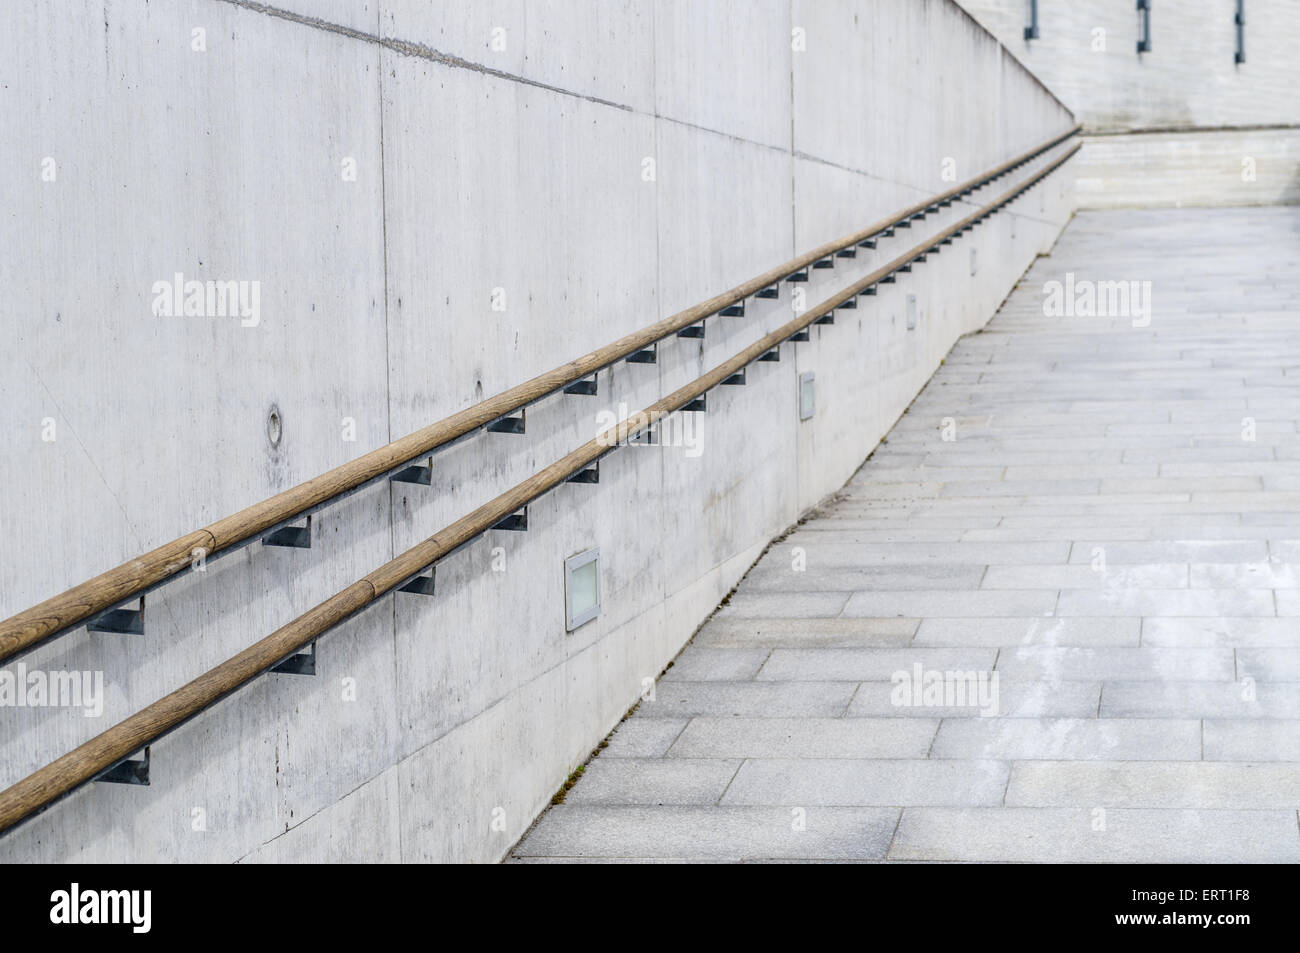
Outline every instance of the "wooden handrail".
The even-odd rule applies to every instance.
[[[262,536],[268,531],[389,474],[400,467],[586,377],[789,276],[815,262],[876,235],[935,206],[977,190],[1078,133],[1078,125],[976,177],[843,238],[822,245],[706,301],[653,324],[331,470],[109,570],[0,622],[0,663],[9,660],[158,585],[188,568],[199,553],[207,559]]]
[[[893,272],[1001,208],[1067,161],[1081,146],[1077,144],[1016,187],[750,345],[730,359],[602,434],[363,577],[251,646],[40,769],[0,793],[0,834],[35,814],[231,694],[256,677],[478,536],[626,441],[715,387],[817,320]]]

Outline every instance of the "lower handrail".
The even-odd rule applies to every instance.
[[[1077,144],[1009,191],[751,344],[730,359],[600,435],[340,591],[323,602],[222,663],[55,760],[0,793],[0,834],[33,816],[235,692],[255,678],[458,549],[625,442],[712,389],[839,306],[920,257],[939,252],[941,243],[975,227],[1069,160],[1081,147]]]

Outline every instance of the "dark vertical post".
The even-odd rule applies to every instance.
[[[1024,40],[1039,39],[1038,6],[1038,0],[1028,0],[1029,8],[1029,24],[1024,29]]]
[[[1244,11],[1244,4],[1245,0],[1237,0],[1237,8],[1235,16],[1236,32],[1236,49],[1234,60],[1235,64],[1241,64],[1245,62],[1244,35],[1245,18]]]
[[[1137,52],[1140,54],[1144,52],[1150,52],[1152,48],[1150,30],[1151,0],[1137,0],[1139,38],[1137,44]]]

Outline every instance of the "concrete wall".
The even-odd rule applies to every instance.
[[[3,330],[0,616],[517,383],[947,186],[946,167],[961,180],[1068,127],[1070,114],[950,0],[557,3],[289,0],[269,11],[233,0],[80,0],[0,11],[0,151],[9,214],[0,219]],[[391,595],[319,643],[316,677],[266,676],[154,746],[150,788],[94,784],[0,840],[2,860],[498,860],[775,535],[852,473],[961,334],[978,328],[1068,217],[1072,198],[1059,175],[883,293],[750,373],[750,385],[711,393],[697,447],[627,448],[603,461],[599,486],[565,485],[531,507],[528,534],[494,532],[438,567],[438,596]],[[479,435],[437,456],[433,486],[372,487],[316,516],[310,551],[249,546],[149,595],[144,636],[74,633],[26,657],[29,669],[103,671],[108,695],[100,718],[61,708],[1,710],[0,784],[8,784],[210,667],[595,434],[601,410],[637,409],[715,365],[790,315],[789,285],[779,301],[751,302],[748,316],[710,321],[708,339],[665,341],[657,366],[621,365],[601,377],[599,397],[555,396],[529,410],[527,436]],[[154,316],[152,285],[179,272],[188,278],[260,281],[261,319]],[[565,634],[562,560],[593,545],[602,552],[603,615]],[[815,276],[811,304],[907,246],[903,231],[893,243]],[[817,417],[798,422],[798,374],[817,373]],[[283,424],[278,444],[267,438],[273,408]],[[907,295],[916,295],[917,327],[907,329]]]
[[[1076,178],[1077,202],[1084,208],[1272,205],[1300,203],[1300,129],[1260,129],[1119,134],[1085,137],[1085,146],[1070,170]]]
[[[1138,23],[1134,0],[1039,0],[1039,39],[1025,40],[1029,0],[959,0],[962,6],[997,37],[1076,114],[1091,137],[1077,167],[1081,208],[1202,205],[1253,205],[1300,201],[1300,97],[1296,93],[1295,51],[1300,41],[1300,3],[1295,0],[1247,0],[1243,63],[1237,63],[1236,0],[1158,0],[1151,12],[1151,51],[1137,53]]]
[[[1025,40],[1029,0],[958,0],[1073,111],[1089,132],[1281,125],[1300,125],[1300,99],[1295,94],[1294,52],[1300,41],[1300,5],[1294,0],[1246,0],[1245,62],[1236,64],[1236,0],[1156,0],[1151,11],[1151,51],[1137,53],[1138,23],[1134,0],[1039,0],[1039,39]]]

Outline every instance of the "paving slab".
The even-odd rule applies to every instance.
[[[626,857],[668,857],[691,860],[713,857],[736,859],[750,858],[883,859],[897,824],[898,808],[784,807],[589,806],[561,804],[546,812],[515,851],[517,856],[548,855]]]
[[[1280,595],[1265,589],[1236,590],[1232,589],[1124,589],[1120,590],[1070,590],[1061,592],[1055,611],[1062,616],[1151,616],[1192,617],[1215,616],[1273,617],[1280,614]],[[1300,603],[1297,603],[1295,614],[1300,615]]]
[[[1300,808],[1300,765],[1284,763],[1217,762],[1207,761],[1177,762],[1118,762],[1028,761],[1014,764],[1004,800],[1007,806],[1040,807],[1076,806],[1229,809]]]
[[[606,759],[600,758],[587,766],[581,778],[583,784],[574,786],[567,794],[564,804],[626,804],[669,805],[713,804],[718,802],[741,766],[741,761],[725,759]]]
[[[770,650],[762,648],[724,648],[695,646],[692,651],[679,657],[661,677],[662,681],[709,681],[716,680],[743,681],[753,679],[770,655]]]
[[[758,618],[746,619],[715,616],[704,625],[693,641],[693,646],[727,648],[830,647],[860,647],[905,645],[912,642],[921,620],[896,617],[887,618],[785,619]]]
[[[997,653],[989,648],[912,648],[818,649],[774,649],[755,677],[761,681],[824,681],[843,680],[854,681],[881,680],[888,682],[899,672],[910,673],[917,664],[927,670],[992,672]]]
[[[848,717],[902,717],[949,718],[985,717],[1038,718],[1093,718],[1097,715],[1102,683],[1081,681],[1012,680],[999,676],[995,691],[987,691],[984,703],[980,700],[978,691],[965,693],[962,704],[948,704],[949,698],[937,699],[935,704],[926,704],[922,693],[921,703],[904,703],[892,682],[864,682],[860,684],[847,711]]]
[[[1203,724],[1203,756],[1208,761],[1224,762],[1233,761],[1262,762],[1271,761],[1290,762],[1292,767],[1300,761],[1300,720],[1256,719],[1204,719]]]
[[[517,862],[1300,862],[1300,321],[1295,269],[1300,207],[1080,212],[1051,252],[1035,262],[984,330],[962,338],[860,470],[763,556],[599,752],[559,805],[547,810],[512,853]],[[1151,281],[1152,318],[1144,328],[1125,317],[1067,318],[1043,314],[1044,288],[1067,274]],[[1246,416],[1255,419],[1254,440],[1241,439]],[[956,440],[944,440],[945,418],[954,419]]]
[[[692,720],[668,750],[667,757],[698,758],[923,758],[929,753],[939,721],[934,717],[913,719],[885,718],[732,718],[701,717]]]
[[[1004,762],[976,760],[966,761],[909,760],[807,759],[771,760],[746,760],[722,798],[722,804],[751,805],[886,806],[903,805],[1000,805],[1006,788],[1009,766]]]
[[[667,717],[657,718],[633,716],[624,720],[607,739],[606,745],[601,754],[602,758],[643,758],[662,757],[686,726],[688,719]]]
[[[1062,718],[981,718],[977,719],[949,719],[942,722],[930,754],[936,758],[975,758],[1009,760],[1198,760],[1201,756],[1201,724],[1193,719],[1166,720],[1107,718],[1076,719]]]
[[[661,680],[655,688],[652,696],[642,701],[637,712],[638,717],[661,717],[676,718],[706,715],[768,717],[838,717],[846,710],[857,685],[851,681],[820,682],[688,681]]]
[[[1144,618],[1141,627],[1141,645],[1153,647],[1247,647],[1300,648],[1300,625],[1293,619],[1248,617],[1163,618]]]
[[[1300,860],[1300,838],[1296,834],[1295,810],[1216,810],[1126,809],[1097,807],[1079,808],[962,808],[918,807],[905,809],[889,851],[889,859],[973,862],[1124,863],[1234,863],[1257,862],[1294,863]]]
[[[954,647],[1038,645],[1071,646],[1138,646],[1143,629],[1142,621],[1139,617],[1036,618],[927,618],[920,621],[913,644]]]
[[[847,617],[862,616],[876,617],[895,615],[915,618],[936,616],[957,618],[1023,616],[1052,616],[1058,601],[1058,594],[1054,591],[1032,589],[991,591],[929,590],[907,591],[871,590],[854,592],[842,609]]]
[[[1038,678],[1046,681],[1077,680],[1181,681],[1186,680],[1227,682],[1232,680],[1236,671],[1233,650],[1225,648],[1190,648],[1018,646],[999,653],[997,668],[1006,678]]]
[[[1183,681],[1155,682],[1148,680],[1103,682],[1100,710],[1101,718],[1265,718],[1300,719],[1300,683],[1255,682],[1247,680],[1226,682]]]

